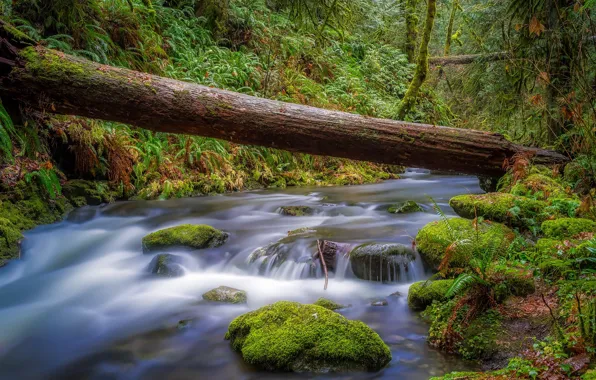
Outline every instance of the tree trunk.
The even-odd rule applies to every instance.
[[[444,56],[449,56],[450,54],[451,43],[452,41],[453,28],[456,14],[459,7],[459,0],[453,0],[452,8],[448,25],[447,33],[444,52]]]
[[[428,52],[429,51],[428,47],[436,13],[436,0],[428,0],[425,27],[418,55],[416,71],[407,91],[399,106],[398,113],[398,119],[403,120],[415,103],[419,91],[425,81],[429,71]]]
[[[407,56],[410,63],[414,63],[416,58],[416,46],[418,37],[417,24],[418,26],[417,6],[418,0],[404,0],[404,7],[406,30],[406,34],[405,51]]]
[[[517,153],[532,155],[537,163],[556,164],[567,162],[567,158],[555,152],[523,147],[507,141],[502,135],[494,133],[409,123],[375,118],[264,99],[100,64],[41,47],[28,46],[20,50],[0,49],[0,54],[8,61],[0,64],[0,95],[27,103],[29,107],[52,113],[75,115],[125,123],[156,131],[213,137],[241,144],[252,144],[298,152],[391,164],[421,167],[465,173],[498,176],[503,174],[502,163]],[[7,41],[0,38],[0,47]]]

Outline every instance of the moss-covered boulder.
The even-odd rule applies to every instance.
[[[506,193],[489,193],[477,195],[462,195],[454,197],[450,200],[449,204],[459,216],[470,219],[472,219],[478,216],[489,220],[506,224],[511,226],[524,227],[528,219],[533,219],[540,216],[543,209],[548,205],[544,202],[534,200],[524,197]]]
[[[74,205],[78,207],[86,205],[99,205],[103,203],[107,203],[113,201],[114,197],[107,183],[103,182],[98,182],[83,180],[71,180],[62,186],[62,192],[67,199]]]
[[[186,224],[168,228],[154,232],[144,237],[142,241],[143,249],[144,253],[149,253],[174,248],[201,249],[218,247],[224,244],[228,237],[228,234],[207,225],[197,225]]]
[[[283,215],[290,216],[306,216],[313,215],[314,213],[314,209],[308,206],[283,206],[279,208],[279,213]]]
[[[423,281],[417,282],[411,285],[408,292],[408,304],[411,309],[415,311],[421,311],[425,309],[434,301],[443,301],[448,290],[452,285],[454,280],[437,280],[435,281]]]
[[[356,246],[350,253],[350,262],[353,273],[359,278],[365,280],[384,282],[400,281],[400,273],[405,272],[400,270],[403,267],[407,267],[410,262],[416,259],[412,249],[404,245],[398,244],[369,243]]]
[[[542,226],[542,230],[545,236],[549,238],[560,239],[573,237],[583,232],[591,233],[596,232],[596,222],[588,219],[578,218],[561,218],[559,219],[543,221]]]
[[[320,306],[332,311],[342,309],[346,307],[346,306],[325,298],[319,298],[316,302],[312,303],[315,305]]]
[[[153,258],[149,265],[149,271],[153,274],[162,277],[179,277],[184,275],[183,258],[179,256],[165,253],[166,254],[159,254]]]
[[[413,201],[404,201],[406,202],[402,202],[391,205],[388,209],[388,212],[396,214],[407,213],[419,212],[423,211],[422,207],[415,202]]]
[[[17,258],[20,256],[20,241],[24,238],[20,231],[8,219],[0,218],[0,266],[2,266],[9,260]]]
[[[281,301],[240,316],[232,321],[225,338],[231,341],[233,349],[241,353],[245,361],[262,369],[274,371],[313,372],[376,371],[386,366],[391,360],[391,351],[376,333],[362,322],[349,320],[337,313],[316,305],[305,305],[294,302]]]
[[[247,294],[245,291],[225,286],[221,286],[211,290],[203,294],[202,297],[205,301],[237,304],[242,304],[247,302]]]
[[[459,218],[453,218],[429,223],[419,231],[416,237],[416,246],[423,259],[436,270],[450,247],[450,267],[462,267],[466,266],[470,257],[472,248],[479,249],[494,249],[496,256],[504,255],[515,236],[512,230],[501,224],[488,222],[478,222],[475,227],[473,220]]]
[[[565,187],[558,181],[544,174],[540,174],[532,174],[515,184],[510,191],[513,195],[528,196],[545,201],[551,198],[564,198],[570,196],[566,191]]]

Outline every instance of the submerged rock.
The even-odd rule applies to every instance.
[[[558,219],[544,221],[541,228],[545,236],[549,238],[561,239],[564,238],[571,238],[583,232],[592,233],[596,233],[596,222],[588,219],[578,218],[562,218]]]
[[[429,223],[420,230],[416,237],[416,244],[418,251],[426,263],[437,270],[449,247],[451,256],[450,267],[466,267],[472,253],[472,247],[477,250],[484,249],[495,250],[495,257],[504,255],[515,236],[512,230],[499,223],[479,222],[475,225],[474,221],[461,218],[452,218]]]
[[[279,210],[280,214],[288,216],[306,216],[313,215],[314,213],[314,209],[308,206],[283,206],[279,208]]]
[[[421,311],[425,309],[434,301],[440,301],[445,300],[446,293],[453,283],[453,280],[438,280],[434,281],[422,281],[412,284],[409,289],[408,296],[408,304],[411,309],[417,311]]]
[[[391,353],[388,347],[375,332],[362,322],[349,320],[337,313],[316,305],[305,305],[294,302],[281,301],[240,316],[232,321],[226,334],[226,339],[230,340],[233,348],[241,353],[245,361],[262,369],[273,371],[316,372],[367,371],[379,371],[391,361]]]
[[[237,304],[246,303],[247,301],[247,294],[245,291],[225,286],[221,286],[211,290],[203,294],[202,298],[207,301]]]
[[[371,302],[371,306],[387,306],[388,304],[387,300],[383,299],[378,299],[380,300],[375,300]]]
[[[149,269],[151,273],[159,276],[166,277],[179,277],[184,275],[183,258],[180,256],[165,253],[157,255],[153,258],[149,265]]]
[[[415,260],[415,256],[412,250],[404,245],[398,244],[388,244],[370,243],[358,246],[350,252],[350,261],[353,272],[358,278],[366,280],[385,282],[399,281],[400,274],[402,265],[407,271],[408,265],[411,261]]]
[[[333,311],[333,310],[337,310],[348,307],[325,298],[319,298],[316,302],[312,303],[315,305],[320,306]]]
[[[228,234],[207,225],[197,225],[186,224],[168,228],[154,232],[144,237],[142,241],[144,253],[149,253],[172,248],[202,249],[218,247],[224,244],[228,237]]]
[[[422,207],[415,202],[410,200],[411,201],[407,201],[398,203],[392,205],[388,208],[388,212],[391,213],[397,214],[402,213],[408,213],[419,212],[423,211]]]
[[[470,219],[473,219],[478,216],[489,220],[506,224],[512,226],[525,227],[526,221],[539,217],[541,213],[547,206],[546,202],[538,201],[524,197],[506,193],[486,193],[488,194],[470,195],[462,195],[454,197],[450,200],[449,204],[459,216]]]

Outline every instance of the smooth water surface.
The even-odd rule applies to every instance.
[[[23,260],[0,269],[0,379],[197,379],[313,378],[308,374],[274,374],[261,372],[245,364],[223,338],[230,321],[240,314],[279,300],[291,300],[310,303],[323,296],[351,307],[340,311],[348,318],[362,320],[377,332],[392,350],[393,360],[387,368],[377,373],[327,374],[318,378],[384,378],[423,379],[452,370],[470,369],[469,365],[430,349],[424,341],[428,326],[407,308],[406,297],[409,283],[429,277],[418,256],[402,283],[383,284],[354,279],[348,260],[340,260],[336,274],[330,276],[328,290],[324,291],[320,268],[315,279],[305,267],[312,265],[301,258],[312,255],[312,238],[299,238],[292,246],[291,258],[278,267],[263,269],[259,262],[248,264],[249,255],[256,249],[287,236],[289,230],[304,227],[318,227],[329,240],[356,244],[364,242],[395,242],[410,245],[418,230],[427,223],[438,218],[431,205],[431,197],[451,216],[448,199],[457,194],[481,192],[476,178],[464,176],[436,176],[420,170],[410,170],[402,179],[364,186],[317,188],[299,188],[177,200],[121,202],[101,207],[84,207],[73,212],[62,223],[39,227],[27,233],[23,248]],[[231,236],[223,247],[193,252],[171,252],[185,257],[185,275],[178,278],[154,278],[147,270],[152,255],[142,253],[141,238],[149,232],[184,223],[205,223],[228,232]],[[248,291],[248,305],[219,305],[200,303],[203,293],[222,284]],[[386,212],[388,204],[412,199],[422,204],[425,212],[397,215]],[[315,215],[306,217],[281,216],[276,210],[284,205],[307,205],[316,209]],[[371,306],[371,299],[387,299],[388,307]],[[177,325],[180,320],[191,321],[181,326]]]

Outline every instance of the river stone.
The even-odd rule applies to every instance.
[[[234,350],[240,352],[246,362],[261,369],[272,371],[314,372],[319,373],[353,371],[377,371],[385,367],[391,360],[391,352],[376,332],[362,322],[350,320],[337,313],[316,305],[305,305],[295,302],[281,301],[240,316],[233,320],[229,326],[225,338],[230,341]]]
[[[388,208],[388,212],[391,213],[397,214],[404,213],[408,213],[419,212],[423,211],[422,207],[415,202],[410,200],[409,201],[401,202],[392,205]]]
[[[416,258],[412,250],[404,245],[396,244],[368,243],[356,247],[350,253],[350,261],[352,269],[357,278],[367,280],[385,282],[392,282],[400,280],[400,266],[404,265],[407,269],[407,265]]]
[[[182,257],[175,255],[165,253],[157,255],[153,258],[149,265],[149,269],[151,273],[163,277],[179,277],[184,275],[184,270],[182,265],[183,261]]]
[[[279,210],[280,214],[288,216],[308,216],[314,214],[314,209],[308,206],[283,206],[279,208]]]
[[[371,306],[377,306],[375,307],[383,306],[387,306],[388,304],[387,300],[383,299],[378,299],[380,300],[374,300],[371,302]]]
[[[325,298],[319,298],[316,302],[312,303],[315,305],[320,306],[332,311],[345,308],[348,307]]]
[[[207,225],[197,225],[186,224],[164,229],[154,232],[145,236],[142,241],[143,249],[144,253],[150,253],[167,249],[176,248],[197,249],[201,249],[218,247],[224,244],[228,237],[228,234]]]
[[[207,292],[202,295],[203,299],[207,301],[237,304],[246,303],[247,301],[247,294],[245,291],[225,286],[221,286]]]

